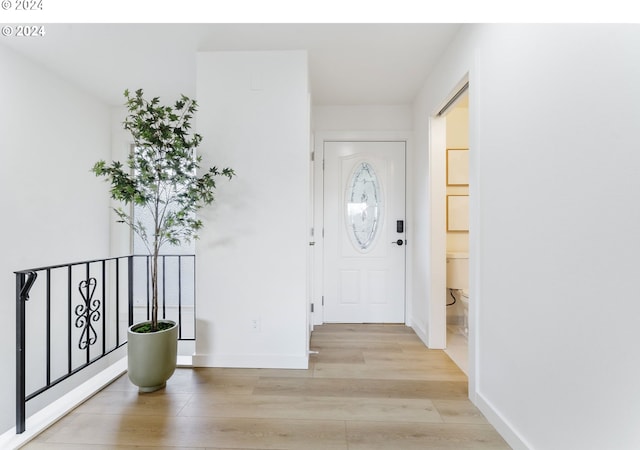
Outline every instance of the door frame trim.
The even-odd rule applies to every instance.
[[[412,249],[411,245],[413,238],[411,225],[413,216],[412,206],[410,172],[407,170],[411,163],[412,157],[412,133],[404,131],[390,131],[386,132],[376,131],[316,131],[314,137],[314,180],[313,223],[315,248],[313,265],[314,269],[312,275],[313,296],[310,300],[313,305],[312,326],[324,324],[324,308],[322,304],[324,293],[324,240],[322,234],[324,219],[324,179],[323,174],[324,142],[358,141],[367,142],[405,142],[405,209],[406,239],[409,245],[406,246],[405,261],[405,324],[411,327],[412,317],[412,297],[411,293],[412,265]]]

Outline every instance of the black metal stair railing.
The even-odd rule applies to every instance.
[[[149,319],[151,314],[150,277],[150,257],[146,255],[131,255],[120,257],[94,260],[16,271],[16,434],[22,434],[26,428],[26,403],[66,380],[125,345],[127,328],[134,323]],[[159,267],[159,317],[176,321],[179,327],[179,340],[195,340],[195,255],[161,255]]]

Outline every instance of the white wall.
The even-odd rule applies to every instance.
[[[307,57],[305,52],[224,52],[198,54],[197,97],[200,106],[197,121],[198,132],[203,135],[203,165],[231,166],[238,175],[231,181],[219,179],[216,204],[200,213],[206,225],[197,244],[197,342],[194,364],[204,366],[271,367],[305,368],[308,362],[307,321],[307,276],[309,163],[310,117],[307,75]],[[251,325],[257,320],[257,330]]]
[[[413,113],[410,105],[336,105],[332,106],[326,105],[313,106],[313,128],[315,132],[336,131],[345,131],[349,132],[360,131],[402,131],[411,130],[413,126]]]
[[[406,283],[411,294],[411,308],[413,312],[413,328],[429,348],[442,349],[446,346],[446,222],[446,116],[435,116],[448,101],[466,82],[470,66],[474,61],[473,48],[467,41],[467,33],[460,32],[449,47],[449,52],[458,58],[443,58],[418,95],[414,104],[414,151],[410,153],[409,177],[413,182],[410,189],[413,214],[412,227],[414,231],[412,247],[416,249],[410,262],[413,269],[412,278]],[[473,347],[473,338],[469,339],[469,346]]]
[[[418,193],[422,196],[427,188],[428,117],[468,70],[470,83],[471,265],[472,370],[470,395],[515,448],[554,449],[640,448],[640,402],[638,353],[640,304],[637,300],[637,260],[640,249],[640,187],[637,125],[640,114],[640,60],[640,27],[616,25],[492,26],[465,27],[426,83],[415,105],[417,144],[415,171]]]
[[[3,400],[0,410],[0,433],[15,426],[14,400],[15,396],[15,278],[13,271],[54,264],[72,262],[109,256],[108,232],[109,228],[108,189],[89,171],[96,160],[110,157],[109,111],[106,106],[81,92],[45,69],[28,61],[0,44],[0,126],[0,210],[4,212],[0,240],[3,256],[0,260],[0,291],[4,322],[0,330],[0,358],[3,362],[0,372],[0,396]]]

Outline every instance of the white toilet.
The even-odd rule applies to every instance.
[[[457,300],[461,302],[464,316],[463,321],[463,332],[466,337],[468,334],[468,316],[469,294],[469,279],[468,256],[468,252],[447,252],[447,273],[446,277],[447,281],[446,285],[448,289],[451,289],[453,294]]]

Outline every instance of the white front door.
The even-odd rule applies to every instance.
[[[405,323],[405,142],[324,142],[324,321],[347,323]]]

